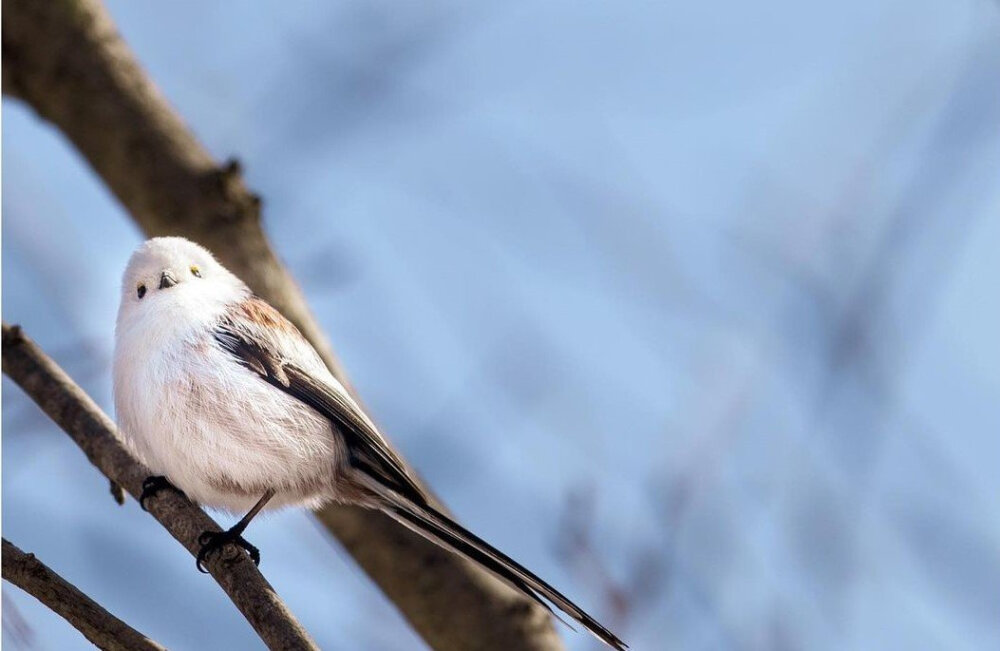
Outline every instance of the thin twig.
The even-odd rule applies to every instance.
[[[2,324],[2,371],[22,388],[42,410],[72,438],[96,467],[108,478],[136,498],[141,494],[143,481],[152,473],[130,455],[116,437],[114,424],[86,394],[33,342],[24,335],[19,327]],[[315,644],[248,557],[241,553],[234,559],[213,555],[206,564],[212,575],[270,649],[317,649]],[[205,531],[221,531],[210,517],[184,497],[172,491],[163,491],[147,503],[150,513],[195,556],[199,549],[198,536]]]
[[[49,568],[32,554],[27,554],[4,538],[2,542],[2,574],[3,578],[30,594],[53,611],[61,616],[98,648],[115,651],[164,651],[165,647],[158,644],[116,617]]]

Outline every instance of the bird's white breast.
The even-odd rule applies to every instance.
[[[199,328],[170,332],[143,330],[119,334],[115,355],[115,400],[120,429],[127,444],[155,473],[162,474],[199,503],[232,511],[246,510],[269,488],[279,491],[270,506],[277,507],[294,503],[314,503],[331,496],[339,463],[343,462],[342,442],[325,418],[260,378],[217,345],[209,329]]]

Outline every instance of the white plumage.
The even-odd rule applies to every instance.
[[[546,608],[552,603],[614,649],[626,648],[618,638],[550,585],[437,510],[358,404],[328,370],[316,352],[293,325],[253,293],[201,247],[180,237],[150,239],[134,252],[124,273],[115,337],[114,396],[120,433],[127,447],[152,470],[202,505],[247,514],[227,532],[203,534],[197,565],[227,544],[237,544],[258,561],[259,553],[241,534],[260,509],[293,505],[316,506],[329,499],[379,509],[426,538],[481,565]],[[164,484],[152,477],[145,488],[158,490]]]
[[[252,296],[248,288],[204,250],[183,238],[158,238],[147,242],[134,253],[125,272],[117,324],[114,363],[114,398],[119,425],[126,444],[151,469],[167,478],[196,502],[235,513],[248,511],[268,487],[278,490],[268,508],[297,504],[314,506],[324,499],[335,498],[332,479],[343,460],[342,439],[335,434],[329,421],[304,404],[266,384],[257,375],[232,359],[213,339],[212,329],[225,315]],[[337,390],[343,391],[309,344],[285,334],[282,349],[294,356],[293,361]],[[178,284],[162,290],[158,289],[163,272],[172,274]],[[261,326],[248,321],[244,326],[249,331]],[[137,297],[140,284],[146,287],[144,298]],[[193,275],[192,266],[202,277]]]

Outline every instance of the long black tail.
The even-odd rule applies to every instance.
[[[543,598],[583,626],[600,640],[618,651],[623,651],[628,648],[626,644],[561,593],[524,567],[448,517],[427,504],[417,504],[378,482],[375,478],[366,476],[364,482],[367,488],[380,497],[385,512],[416,532],[432,541],[463,556],[487,569],[550,611],[550,607]]]

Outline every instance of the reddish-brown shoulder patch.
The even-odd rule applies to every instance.
[[[238,304],[236,310],[250,322],[271,329],[298,334],[297,328],[287,319],[271,306],[259,298],[252,297]]]

